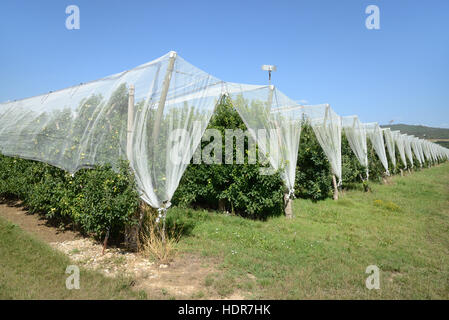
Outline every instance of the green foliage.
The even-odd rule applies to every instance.
[[[84,169],[79,171],[73,176],[60,169],[44,163],[21,159],[8,157],[0,155],[0,197],[15,197],[21,199],[28,208],[30,212],[43,214],[47,219],[64,224],[72,224],[82,232],[92,234],[97,237],[102,237],[108,229],[112,238],[118,238],[124,230],[126,225],[134,223],[133,216],[137,209],[139,201],[139,196],[136,190],[133,176],[124,161],[120,163],[118,173],[109,166],[96,166],[93,170]]]
[[[368,159],[369,171],[369,180],[371,181],[380,182],[382,179],[384,172],[385,174],[385,169],[382,164],[382,163],[377,155],[377,154],[372,145],[371,141],[367,138]]]
[[[92,166],[92,163],[107,163],[111,165],[97,166],[92,170],[82,169],[73,177],[64,171],[44,163],[15,158],[0,156],[0,196],[21,198],[31,212],[42,213],[49,219],[72,225],[81,230],[101,237],[109,230],[112,237],[119,237],[127,224],[133,223],[132,215],[137,209],[139,200],[133,177],[125,164],[118,161],[124,146],[127,118],[127,104],[128,96],[126,84],[122,83],[107,102],[102,96],[94,95],[82,101],[78,107],[76,121],[69,109],[45,113],[36,118],[34,125],[41,124],[39,134],[33,135],[35,127],[31,124],[22,131],[34,137],[32,145],[26,146],[25,157],[44,160],[49,154],[63,160],[60,164],[64,168]],[[280,172],[270,175],[260,175],[261,164],[248,164],[249,137],[245,137],[245,164],[225,164],[225,143],[221,140],[222,164],[189,164],[171,201],[176,205],[220,209],[251,218],[264,219],[268,216],[283,214],[283,195],[285,191]],[[332,177],[329,163],[310,125],[303,122],[296,169],[295,192],[296,197],[311,199],[315,201],[327,198],[332,190]],[[233,105],[239,104],[241,108],[249,107],[242,96],[232,101],[223,95],[218,104],[207,129],[217,129],[224,140],[226,129],[238,129],[246,132],[246,127]],[[343,133],[342,140],[342,178],[345,189],[361,181],[361,177],[365,177],[365,169],[359,163]],[[370,181],[380,181],[385,171],[369,140],[367,140]],[[175,122],[186,117],[193,118],[198,116],[188,104],[179,110],[173,110],[161,120]],[[164,164],[166,155],[163,144],[156,144],[150,151],[149,157],[154,166]],[[159,196],[163,196],[166,180],[164,167],[154,167],[153,171],[158,173],[153,182]],[[148,115],[142,114],[142,101],[135,105],[137,119],[143,116],[153,119],[152,109]],[[170,125],[162,125],[158,140],[167,141]],[[264,103],[253,103],[250,108],[259,108],[261,115],[267,107]],[[153,132],[154,121],[146,121],[147,132]],[[44,143],[53,136],[62,142],[53,144]],[[201,152],[211,141],[203,141],[197,152]],[[61,139],[68,127],[70,140]],[[419,169],[419,164],[415,157],[414,168]],[[188,224],[184,227],[187,233],[192,227]],[[85,137],[86,126],[91,132]],[[401,161],[397,161],[399,169],[403,167]],[[96,125],[91,128],[94,118]],[[392,164],[388,157],[390,169]]]
[[[330,165],[310,125],[304,122],[301,132],[300,145],[298,155],[295,185],[295,197],[308,198],[315,201],[324,199],[328,197],[331,191],[332,185],[332,178],[330,169]]]
[[[341,146],[342,162],[342,180],[344,185],[346,186],[349,184],[362,182],[361,177],[366,178],[366,169],[362,166],[352,150],[346,137],[344,133],[342,133],[342,142]]]
[[[98,166],[93,170],[84,170],[79,173],[71,183],[76,185],[79,190],[76,194],[74,206],[77,210],[73,214],[74,221],[80,224],[85,231],[99,236],[109,229],[111,236],[116,237],[124,230],[124,226],[134,223],[133,217],[139,205],[139,198],[135,188],[133,176],[129,170],[127,163],[122,162],[118,173],[114,172],[110,166]]]
[[[173,198],[173,203],[184,206],[188,205],[211,208],[218,208],[221,201],[227,210],[240,215],[253,218],[264,219],[267,215],[281,214],[283,209],[283,194],[284,188],[279,172],[272,175],[259,175],[260,164],[248,164],[248,153],[244,154],[246,164],[225,164],[225,129],[236,129],[247,130],[245,125],[227,97],[223,97],[218,104],[207,129],[216,129],[220,131],[222,136],[222,164],[190,164],[187,169]],[[202,149],[209,143],[202,141]],[[248,137],[245,137],[245,146],[248,146]]]

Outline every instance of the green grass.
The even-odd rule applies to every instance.
[[[189,236],[182,238],[180,245],[183,251],[197,252],[206,257],[221,258],[222,275],[217,279],[208,278],[206,283],[226,295],[237,289],[248,294],[248,298],[285,299],[449,299],[449,163],[437,167],[421,170],[405,177],[393,177],[389,185],[371,184],[372,192],[354,191],[347,192],[339,201],[328,200],[316,203],[298,199],[293,204],[295,218],[289,221],[282,217],[273,218],[265,222],[248,220],[239,217],[209,213],[209,218],[204,219],[204,212]],[[368,276],[365,272],[368,265],[377,265],[380,269],[381,290],[368,290],[365,286],[365,281]]]
[[[133,291],[130,286],[131,279],[124,278],[116,279],[109,279],[96,272],[80,269],[80,290],[67,290],[65,283],[69,274],[65,274],[66,266],[74,264],[64,255],[26,233],[16,226],[0,218],[0,299],[131,299],[146,298],[145,293]]]
[[[228,296],[237,290],[247,294],[247,298],[285,299],[449,299],[449,162],[437,167],[421,170],[405,177],[393,177],[389,185],[371,184],[372,192],[354,191],[347,192],[339,201],[328,200],[315,203],[300,199],[294,200],[295,219],[287,220],[283,217],[276,217],[264,222],[250,220],[228,215],[175,208],[169,209],[170,215],[188,216],[188,222],[195,225],[189,234],[182,237],[179,246],[180,251],[197,253],[214,261],[222,261],[218,271],[205,277],[204,286],[213,289],[222,296]],[[72,263],[67,257],[26,233],[16,226],[0,218],[0,299],[125,299],[145,298],[145,294],[131,290],[129,278],[114,279],[106,278],[98,273],[81,269],[81,290],[67,290],[65,286],[65,268]],[[381,271],[381,290],[369,290],[365,287],[366,269],[370,265],[377,265]],[[198,297],[203,297],[204,292],[198,292]]]

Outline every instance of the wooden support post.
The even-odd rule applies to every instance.
[[[292,201],[289,195],[289,193],[285,193],[284,196],[284,209],[285,215],[287,219],[291,219],[293,217],[292,206]]]
[[[126,148],[127,158],[129,162],[131,167],[133,167],[133,141],[134,119],[134,100],[135,90],[134,85],[131,84],[129,87],[128,110],[127,131],[127,144]],[[136,251],[137,249],[138,235],[140,229],[138,225],[125,226],[125,245],[129,250]]]
[[[159,134],[160,128],[160,124],[162,117],[168,92],[171,79],[174,68],[174,65],[177,55],[175,51],[170,52],[170,56],[162,88],[162,90],[155,118],[154,123],[152,138],[153,143],[155,143]]]
[[[338,200],[339,196],[338,187],[336,179],[336,176],[334,175],[333,174],[332,179],[334,189],[333,196],[333,200]]]
[[[130,85],[129,88],[128,110],[127,132],[127,157],[130,164],[132,167],[133,157],[133,138],[134,116],[134,98],[135,90],[134,85]]]

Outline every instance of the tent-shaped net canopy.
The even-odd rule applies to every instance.
[[[368,177],[368,164],[366,134],[365,128],[359,120],[357,116],[346,116],[342,117],[342,126],[349,144],[352,150],[356,156],[361,165],[366,168],[366,172]]]
[[[301,106],[272,86],[247,85],[225,82],[188,63],[173,51],[159,58],[130,70],[97,80],[30,98],[0,104],[0,150],[2,154],[45,162],[73,173],[82,168],[108,163],[117,168],[121,159],[128,160],[135,175],[142,199],[155,208],[167,207],[192,156],[199,144],[216,106],[224,94],[228,96],[273,169],[280,170],[289,194],[293,193],[302,119],[309,121],[321,146],[329,161],[333,172],[341,184],[341,141],[342,119],[327,105]],[[388,166],[382,132],[376,122],[362,125],[354,117],[344,126],[351,146],[362,165],[367,165],[365,131],[388,173]],[[393,135],[404,162],[400,146],[402,141],[407,156],[413,164],[412,147],[421,163],[424,158],[425,145],[404,135]],[[428,142],[428,154],[434,161],[447,158],[448,150]]]
[[[291,196],[294,192],[294,188],[298,150],[301,130],[301,123],[303,115],[302,107],[292,100],[273,86],[266,86],[238,92],[231,95],[233,105],[246,125],[251,136],[257,143],[259,148],[268,159],[271,166],[274,170],[280,170],[285,184]]]
[[[338,179],[338,185],[341,185],[342,181],[341,149],[341,134],[342,126],[341,117],[334,112],[329,104],[322,104],[320,105],[309,105],[303,106],[304,117],[309,121],[318,141],[322,148],[330,164],[332,172]]]
[[[417,139],[417,144],[421,159],[421,160],[424,165],[425,161],[425,157],[423,147],[423,140],[422,140],[418,138]]]
[[[422,162],[421,155],[419,151],[419,148],[417,144],[417,138],[414,136],[409,136],[410,143],[412,151],[419,163],[422,168]]]
[[[394,140],[390,128],[384,128],[386,129],[382,129],[382,130],[384,134],[386,144],[388,153],[391,161],[395,170],[396,166],[396,163],[395,146]]]
[[[391,131],[393,139],[396,144],[396,146],[400,156],[400,158],[404,166],[404,168],[407,168],[407,164],[405,152],[405,147],[402,135],[401,134],[399,131]]]
[[[240,94],[246,90],[254,90],[257,86],[249,86],[226,83],[189,64],[174,52],[170,52],[162,57],[133,69],[98,80],[31,98],[0,104],[0,152],[7,155],[36,160],[48,163],[72,173],[82,168],[107,163],[116,168],[119,164],[120,159],[129,160],[136,177],[137,183],[143,200],[156,208],[167,206],[207,126],[217,102],[222,94]],[[134,104],[129,104],[130,94],[133,90]]]
[[[365,128],[367,136],[370,140],[374,149],[386,171],[387,174],[389,174],[387,157],[386,154],[384,141],[382,131],[378,124],[379,123],[373,122],[371,123],[364,123]]]
[[[432,161],[430,154],[430,152],[428,146],[428,141],[424,140],[422,140],[421,143],[422,143],[422,147],[423,153],[425,157],[426,161],[430,162],[431,161]]]
[[[405,134],[402,134],[402,136],[404,143],[406,156],[410,163],[410,167],[413,168],[414,165],[413,160],[412,150],[411,143],[411,137]]]
[[[45,162],[73,173],[80,169],[108,163],[117,168],[121,159],[130,161],[142,199],[155,208],[167,207],[194,152],[199,144],[217,103],[223,95],[228,95],[273,168],[281,171],[287,188],[293,193],[296,165],[303,112],[300,106],[272,86],[247,85],[225,82],[191,65],[172,51],[160,58],[127,71],[87,83],[27,99],[0,104],[0,153]],[[259,129],[266,130],[260,134]]]
[[[423,147],[424,153],[428,162],[434,161],[433,157],[432,156],[431,147],[431,143],[428,141],[424,140],[423,143]]]

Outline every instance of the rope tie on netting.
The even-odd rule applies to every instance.
[[[167,209],[171,206],[171,202],[169,201],[163,203],[162,207],[161,207],[157,209],[158,213],[158,215],[156,219],[156,223],[160,223],[158,222],[162,219],[164,221],[165,221],[167,213]]]
[[[293,200],[291,199],[295,199],[295,195],[294,192],[295,192],[294,188],[291,188],[290,190],[289,188],[288,199]]]
[[[339,176],[338,184],[337,182],[337,187],[341,187],[342,185],[342,180]]]

